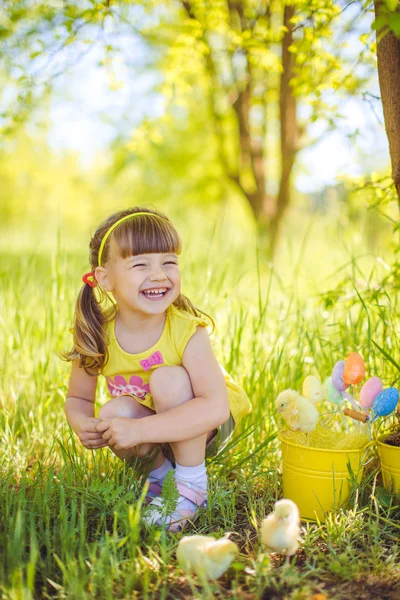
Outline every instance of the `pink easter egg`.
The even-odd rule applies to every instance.
[[[369,409],[372,405],[377,395],[381,393],[383,389],[383,385],[381,379],[375,376],[367,380],[361,389],[359,402],[362,407]]]

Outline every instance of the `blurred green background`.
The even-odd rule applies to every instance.
[[[392,179],[377,74],[374,10],[373,2],[227,0],[103,1],[17,0],[0,6],[0,393],[1,477],[0,499],[4,517],[0,532],[0,589],[5,598],[178,598],[177,588],[188,586],[172,568],[175,544],[163,534],[140,530],[138,498],[142,482],[104,449],[90,454],[71,435],[63,409],[70,368],[55,353],[68,348],[75,300],[88,264],[88,243],[94,228],[111,213],[129,206],[151,206],[168,214],[183,238],[182,269],[183,290],[198,307],[212,315],[218,325],[213,340],[217,357],[248,393],[254,407],[232,448],[208,467],[214,504],[200,522],[199,532],[235,530],[247,571],[240,567],[230,576],[231,598],[240,598],[241,588],[258,597],[268,583],[287,591],[287,579],[270,564],[257,563],[257,525],[281,494],[273,405],[277,393],[288,386],[299,390],[305,374],[329,375],[335,362],[356,349],[363,354],[369,375],[380,375],[386,386],[397,384],[400,359],[398,315],[398,200]],[[392,567],[398,556],[398,514],[386,496],[380,504],[371,473],[352,499],[354,512],[324,526],[306,529],[305,562],[292,580],[310,596],[315,583],[338,577],[335,586],[372,572],[393,583]],[[385,1],[382,18],[397,32],[397,2]],[[107,397],[101,385],[98,405]],[[224,590],[213,589],[217,597],[227,597]]]
[[[63,248],[84,254],[91,231],[109,212],[133,205],[155,206],[171,216],[183,236],[186,250],[199,247],[196,238],[208,240],[217,229],[227,243],[252,257],[258,244],[262,264],[273,261],[277,274],[290,285],[295,265],[312,287],[352,257],[370,255],[372,268],[378,255],[388,262],[393,255],[393,221],[397,220],[396,195],[390,184],[390,161],[378,85],[373,7],[372,3],[299,2],[225,1],[111,2],[10,1],[0,11],[1,135],[0,155],[1,245],[12,252],[28,247],[46,251],[60,241]]]

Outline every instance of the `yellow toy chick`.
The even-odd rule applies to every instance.
[[[176,553],[177,559],[180,566],[186,573],[194,573],[201,579],[218,579],[229,567],[232,561],[239,552],[237,545],[226,537],[217,540],[217,539],[211,536],[194,535],[182,538],[179,543]]]
[[[316,429],[319,418],[319,413],[316,407],[307,399],[294,390],[288,389],[281,392],[276,399],[275,406],[277,412],[282,414],[289,428],[293,430],[299,430],[305,433],[308,433]]]
[[[283,499],[275,503],[274,511],[262,521],[260,531],[260,541],[263,548],[266,552],[273,553],[284,553],[288,562],[290,557],[296,553],[299,545],[298,539],[300,535],[300,518],[297,506],[293,501],[287,499]]]

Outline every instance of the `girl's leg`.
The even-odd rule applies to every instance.
[[[152,500],[149,506],[151,510],[148,515],[143,518],[148,525],[160,524],[166,522],[170,531],[176,531],[185,525],[182,519],[192,518],[196,513],[199,506],[204,506],[207,498],[207,474],[205,464],[205,445],[208,436],[212,436],[213,432],[209,432],[195,438],[177,442],[170,443],[176,462],[175,480],[179,494],[176,510],[165,517],[163,498],[156,498]],[[188,373],[182,366],[164,366],[155,370],[150,377],[150,387],[157,413],[164,412],[193,398],[194,396]]]
[[[140,418],[154,414],[154,411],[140,403],[130,396],[121,396],[105,403],[100,409],[98,416],[101,418],[112,418],[117,417]],[[147,443],[129,450],[115,450],[111,448],[114,454],[123,460],[128,460],[134,457],[143,458],[148,455],[150,461],[154,459],[153,469],[155,469],[163,464],[165,458],[159,444],[153,444]],[[157,453],[155,460],[154,456]]]
[[[158,413],[164,412],[187,401],[192,399],[194,396],[189,376],[185,368],[180,366],[164,366],[157,369],[153,372],[150,378],[150,388],[157,414]],[[206,441],[211,438],[214,432],[209,432],[198,437],[191,439],[178,442],[170,443],[176,462],[183,466],[196,466],[203,462],[205,458],[205,449]]]

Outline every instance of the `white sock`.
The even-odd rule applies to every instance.
[[[203,490],[207,490],[207,474],[204,460],[200,465],[196,466],[183,466],[176,462],[175,479],[177,482],[179,481],[183,483],[189,487],[197,487]]]
[[[171,463],[168,458],[165,458],[164,463],[160,466],[150,472],[148,478],[149,482],[153,483],[155,482],[156,483],[163,482],[167,474],[173,467]]]
[[[199,488],[207,492],[207,474],[205,465],[205,461],[199,465],[192,467],[183,466],[176,462],[175,477],[176,483],[181,483],[190,488]],[[167,516],[166,523],[180,519],[181,517],[177,511],[183,509],[193,510],[194,513],[197,508],[196,504],[183,496],[179,495],[176,511]],[[152,514],[144,519],[148,524],[153,525],[155,524],[160,525],[163,520],[160,510],[162,506],[162,498],[158,497],[150,502],[149,507],[154,507]]]

